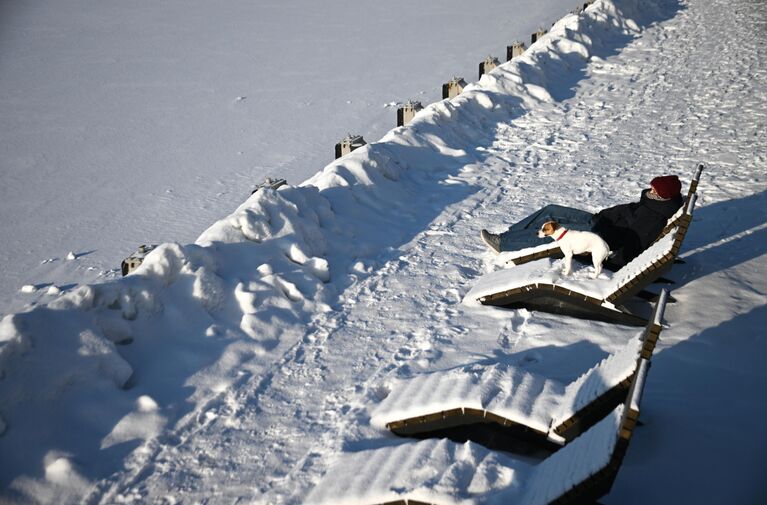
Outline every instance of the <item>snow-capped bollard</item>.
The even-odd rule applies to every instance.
[[[147,254],[157,247],[156,245],[140,245],[136,252],[133,253],[122,261],[121,268],[122,276],[125,276],[140,266],[143,262]]]
[[[511,60],[515,57],[519,56],[523,54],[525,50],[525,46],[524,42],[516,40],[511,45],[507,46],[507,61]]]
[[[498,59],[490,55],[488,55],[479,65],[479,79],[486,73],[488,73],[501,64]]]
[[[405,104],[397,109],[397,126],[403,126],[409,123],[419,111],[423,109],[421,102],[408,100]]]
[[[463,90],[467,84],[462,77],[454,77],[442,86],[442,99],[453,98],[459,95]]]
[[[541,27],[536,32],[531,35],[531,44],[533,44],[547,33],[547,32],[548,31]]]
[[[286,180],[283,178],[278,179],[274,179],[270,177],[266,177],[263,183],[257,185],[251,190],[251,195],[255,193],[261,189],[268,188],[275,190],[284,185],[287,184]]]
[[[345,155],[350,153],[360,147],[361,147],[367,144],[361,135],[355,135],[349,134],[340,141],[340,142],[335,145],[335,160]]]

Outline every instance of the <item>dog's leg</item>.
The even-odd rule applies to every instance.
[[[573,256],[571,252],[569,253],[565,253],[564,260],[564,264],[563,275],[568,276],[570,275],[571,271],[572,264],[572,260]]]
[[[594,273],[592,277],[595,279],[598,278],[602,271],[602,264],[604,260],[605,259],[597,256],[599,255],[592,254],[594,270]]]

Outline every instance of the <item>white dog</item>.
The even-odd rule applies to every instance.
[[[601,274],[603,261],[609,256],[610,252],[608,244],[598,235],[592,232],[569,230],[561,226],[555,221],[549,221],[544,223],[538,233],[538,238],[543,238],[549,236],[557,242],[564,255],[564,267],[563,274],[566,276],[570,274],[572,265],[572,258],[574,254],[591,253],[593,263],[595,271],[593,277],[596,278]]]

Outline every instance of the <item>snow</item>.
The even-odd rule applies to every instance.
[[[149,440],[159,435],[164,427],[166,420],[158,411],[158,406],[156,402],[148,396],[140,396],[136,402],[136,411],[130,413],[124,417],[118,422],[110,433],[102,440],[100,445],[101,449],[106,449],[116,445],[138,439],[145,440]]]
[[[505,264],[511,262],[515,259],[529,255],[546,251],[552,251],[559,248],[559,245],[555,242],[546,242],[548,243],[541,244],[537,246],[525,248],[514,251],[504,251],[498,254],[497,264]]]
[[[607,392],[635,373],[639,364],[639,354],[641,350],[641,338],[636,338],[622,349],[606,358],[586,372],[573,382],[567,385],[555,413],[552,417],[551,426],[555,427],[570,418],[593,402],[601,395]]]
[[[617,433],[624,407],[621,405],[605,418],[564,448],[558,451],[535,467],[531,477],[527,483],[525,495],[521,501],[533,505],[550,503],[574,485],[583,481],[601,469],[607,466],[613,453],[618,438]]]
[[[306,503],[316,505],[335,503],[341,505],[363,503],[385,503],[405,498],[426,503],[465,504],[477,503],[489,494],[503,492],[504,498],[518,496],[521,483],[531,471],[529,465],[468,442],[461,445],[444,440],[432,440],[413,442],[346,455],[330,469],[326,477],[307,498]]]
[[[630,395],[627,400],[626,407],[627,408],[634,413],[638,413],[640,410],[640,405],[645,386],[648,371],[651,363],[647,360],[642,360],[640,363],[629,394]]]
[[[532,312],[460,303],[496,259],[478,239],[479,228],[501,228],[550,202],[594,210],[636,199],[651,177],[667,172],[688,179],[699,161],[707,162],[693,224],[673,271],[675,298],[645,386],[643,421],[606,503],[756,503],[764,493],[760,464],[767,441],[759,423],[764,416],[765,251],[764,98],[767,85],[760,32],[766,7],[754,2],[599,0],[582,17],[566,16],[524,56],[491,72],[453,100],[428,105],[408,127],[391,130],[393,111],[380,106],[431,90],[422,103],[437,100],[438,84],[465,62],[472,74],[489,43],[502,45],[562,16],[558,2],[525,2],[523,11],[491,16],[477,9],[413,7],[413,20],[390,4],[344,10],[340,20],[303,27],[301,9],[327,21],[329,11],[311,4],[214,6],[165,2],[160,16],[127,4],[75,8],[68,2],[12,8],[0,36],[11,50],[0,59],[0,87],[4,170],[2,286],[11,296],[0,324],[0,500],[25,503],[213,502],[303,503],[336,461],[380,447],[409,446],[371,425],[369,405],[385,400],[392,382],[450,370],[511,367],[566,385],[632,339],[635,329]],[[505,456],[465,450],[453,476],[471,484],[462,499],[481,500],[509,476],[475,469]],[[403,31],[403,44],[426,51],[401,68],[402,45],[347,43],[349,33],[396,33],[384,20],[436,23]],[[331,41],[352,52],[376,50],[376,65],[312,59]],[[316,172],[331,156],[332,145],[347,131],[360,131],[372,143]],[[162,242],[133,274],[118,280],[113,269],[139,243]],[[259,37],[258,54],[270,54],[274,65],[242,64],[255,46],[231,52],[223,34],[241,42]],[[288,50],[317,41],[306,58],[278,56],[271,40],[293,41]],[[264,175],[254,165],[293,184],[247,194]],[[294,133],[297,123],[340,128],[326,139]],[[118,185],[97,181],[97,173],[111,180],[140,166],[143,174]],[[423,491],[450,494],[457,479]],[[365,78],[386,92],[368,98]],[[334,116],[338,104],[348,101],[350,116]],[[80,60],[101,65],[97,72],[81,71]],[[212,29],[221,16],[233,21],[228,29]],[[294,75],[309,68],[319,70],[311,80]],[[264,69],[295,72],[269,79]],[[61,29],[75,18],[84,30]],[[123,217],[137,228],[108,224]],[[245,66],[252,79],[232,75]],[[251,24],[247,12],[266,12]],[[293,178],[288,165],[307,172]],[[209,88],[203,74],[216,76]],[[63,261],[70,250],[78,261]]]

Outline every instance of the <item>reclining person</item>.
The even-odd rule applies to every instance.
[[[557,205],[548,205],[512,226],[506,231],[500,234],[493,234],[481,229],[481,237],[489,247],[498,253],[505,251],[513,251],[537,246],[551,241],[537,237],[537,231],[545,222],[553,220],[568,229],[594,232],[601,236],[608,244],[612,253],[607,262],[612,266],[618,268],[628,263],[653,243],[670,219],[683,204],[684,200],[680,193],[681,184],[677,176],[670,175],[654,178],[650,184],[650,188],[642,191],[639,201],[607,208],[595,214],[581,210]]]

